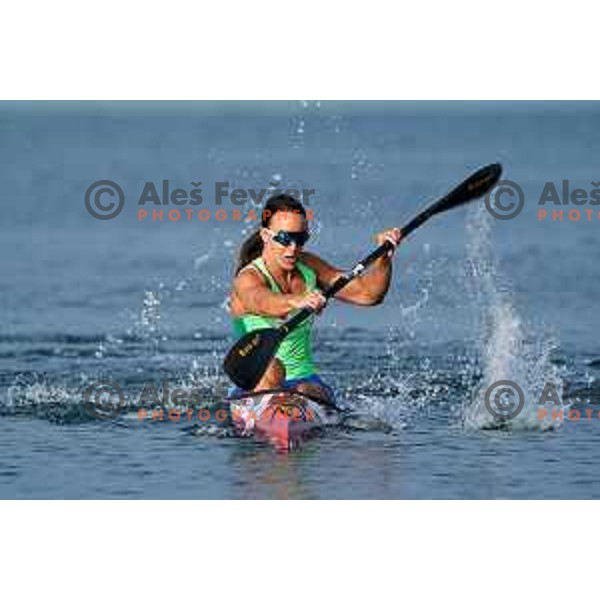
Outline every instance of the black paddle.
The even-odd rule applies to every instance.
[[[244,390],[252,390],[261,379],[281,343],[289,333],[313,313],[312,309],[305,307],[276,328],[269,328],[252,331],[241,338],[229,351],[224,361],[224,370],[236,386]],[[403,239],[433,216],[459,206],[482,196],[492,188],[499,179],[502,171],[501,164],[491,164],[479,170],[441,199],[419,214],[401,229]],[[321,293],[327,298],[332,297],[361,273],[376,260],[394,248],[390,241],[386,241],[349,271],[342,275],[330,286]]]

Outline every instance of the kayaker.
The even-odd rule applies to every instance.
[[[230,299],[230,308],[235,334],[240,337],[253,330],[276,326],[279,320],[287,317],[292,312],[309,306],[319,312],[327,303],[320,290],[332,284],[343,272],[316,255],[305,251],[304,247],[310,238],[304,206],[292,197],[284,194],[268,199],[262,214],[262,227],[248,238],[241,247]],[[318,375],[311,353],[311,337],[312,319],[308,319],[284,340],[264,375],[254,390],[292,388],[327,401],[333,401],[333,391]],[[362,306],[371,306],[381,303],[389,288],[392,274],[391,253],[377,260],[367,272],[350,283],[335,296],[339,300]],[[388,240],[397,248],[402,232],[395,228],[382,231],[375,236],[378,245]],[[243,390],[233,390],[237,394]]]

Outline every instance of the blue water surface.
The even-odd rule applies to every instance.
[[[547,181],[591,191],[600,180],[600,103],[344,103],[293,102],[282,103],[0,103],[0,172],[3,190],[0,223],[0,498],[599,498],[598,408],[590,419],[539,420],[537,401],[545,383],[567,380],[578,389],[595,384],[600,366],[598,207],[591,206],[593,219],[569,220],[566,206],[562,220],[538,219],[538,200]],[[233,221],[231,210],[252,208],[214,201],[216,182],[228,182],[229,189],[314,188],[311,250],[346,268],[372,249],[375,232],[399,225],[483,164],[500,161],[506,178],[520,184],[526,199],[522,213],[513,220],[493,220],[481,202],[434,219],[411,237],[396,254],[393,285],[383,305],[366,309],[332,303],[315,326],[315,351],[323,376],[335,385],[348,416],[343,425],[322,433],[291,454],[279,454],[270,446],[233,437],[226,424],[139,420],[135,406],[145,383],[200,390],[200,406],[219,407],[228,384],[219,366],[231,339],[226,300],[237,249],[256,224]],[[138,200],[148,181],[161,190],[165,179],[172,190],[200,188],[209,219],[170,221],[165,215],[175,205],[163,205],[163,220],[138,219]],[[496,379],[517,380],[525,392],[526,408],[511,424],[499,430],[485,410],[482,391]],[[95,220],[85,208],[86,189],[98,180],[114,180],[123,190],[126,205],[116,219]],[[84,403],[83,391],[97,379],[116,381],[127,398],[116,418],[100,418]],[[225,221],[216,220],[218,207],[228,212]]]

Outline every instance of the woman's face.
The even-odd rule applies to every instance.
[[[290,211],[278,211],[271,218],[268,227],[261,230],[261,235],[264,245],[264,253],[283,270],[290,271],[294,269],[300,253],[302,249],[302,243],[307,232],[307,227],[305,218],[300,214]]]

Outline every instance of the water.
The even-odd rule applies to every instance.
[[[0,498],[598,498],[597,408],[591,420],[539,419],[537,401],[546,383],[580,389],[595,383],[600,365],[597,302],[599,294],[597,229],[600,222],[537,221],[537,202],[545,181],[571,180],[573,189],[600,180],[594,159],[600,149],[600,105],[593,103],[342,104],[302,102],[276,105],[112,104],[68,105],[0,104],[0,165],[3,189],[0,235]],[[230,188],[272,189],[278,185],[315,189],[312,249],[335,264],[348,267],[370,249],[375,231],[406,222],[416,211],[480,165],[502,161],[506,177],[521,184],[528,200],[518,219],[494,221],[481,203],[444,215],[421,229],[397,252],[393,286],[383,306],[366,309],[332,304],[318,321],[314,349],[324,377],[335,385],[348,414],[342,425],[307,442],[300,451],[281,456],[268,446],[232,437],[226,424],[138,420],[135,410],[145,383],[198,391],[194,407],[216,410],[228,384],[219,368],[231,340],[225,302],[237,245],[253,225],[226,221],[137,222],[135,202],[147,180],[190,190],[191,182],[202,181],[205,208],[214,210],[214,182],[230,181]],[[104,178],[120,183],[127,200],[123,212],[114,221],[95,220],[85,211],[84,194],[90,183]],[[484,391],[496,380],[514,380],[524,389],[525,405],[518,417],[500,426],[485,407]],[[89,410],[82,392],[97,379],[115,381],[124,392],[124,410],[115,418],[103,419]]]

